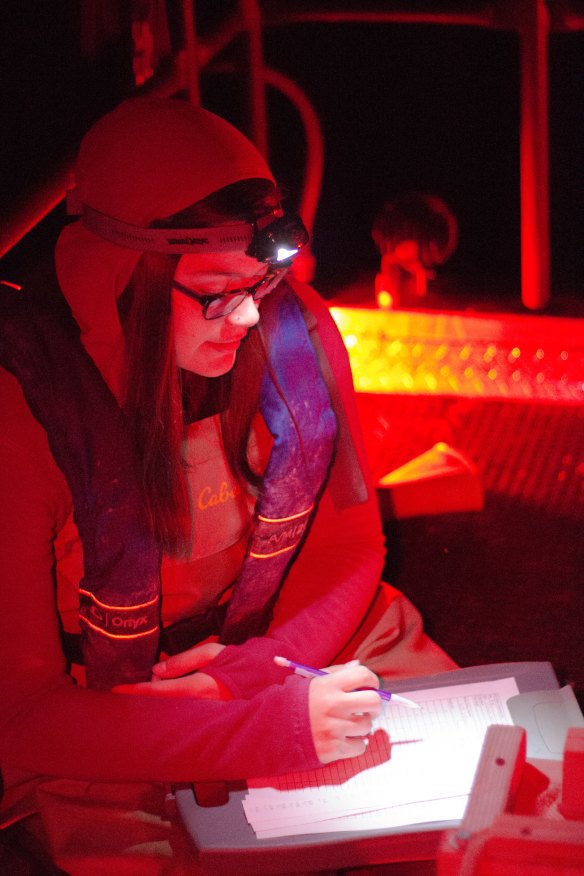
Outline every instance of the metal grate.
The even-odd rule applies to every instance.
[[[485,490],[541,508],[556,516],[584,519],[584,408],[570,404],[507,401],[431,396],[389,396],[358,395],[358,402],[373,475],[378,478],[426,450],[438,441],[444,441],[465,452],[477,465]]]

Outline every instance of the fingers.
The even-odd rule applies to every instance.
[[[230,697],[224,696],[222,687],[212,678],[203,673],[196,674],[174,679],[161,680],[116,686],[112,689],[112,693],[123,694],[136,694],[145,696],[166,697],[188,697],[202,699],[225,699]]]
[[[351,715],[351,718],[347,719],[344,726],[339,727],[341,734],[349,738],[352,737],[366,737],[371,734],[373,727],[373,720],[370,714]]]
[[[372,719],[381,712],[382,704],[376,690],[379,684],[377,677],[365,667],[360,665],[352,665],[341,668],[337,671],[311,680],[309,691],[309,715],[314,744],[319,758],[325,764],[337,759],[355,757],[363,754],[367,747],[368,737],[372,730]]]
[[[344,691],[375,690],[379,689],[379,680],[375,674],[365,666],[359,663],[355,664],[351,663],[333,674],[333,678],[340,686]],[[379,696],[375,695],[375,699],[379,700]]]
[[[354,720],[339,722],[333,738],[330,742],[329,756],[330,760],[360,756],[366,751],[372,731],[372,718],[368,715],[355,716]]]
[[[376,691],[379,686],[379,681],[376,675],[363,665],[344,667],[336,672],[315,678],[311,682],[311,689],[318,697],[319,707],[328,717],[346,718],[357,713],[368,713],[375,716],[381,712],[381,701]]]
[[[360,721],[348,722],[340,722],[336,725],[332,725],[328,728],[328,732],[320,732],[314,739],[318,756],[322,763],[329,763],[336,760],[361,756],[367,749],[372,731],[372,722],[361,715]]]
[[[330,761],[324,761],[324,763],[342,759],[348,759],[361,756],[366,752],[369,744],[369,736],[355,738],[347,737],[342,743],[339,752],[335,757],[331,757]]]
[[[332,728],[334,733],[340,740],[357,741],[361,741],[371,735],[373,728],[373,720],[371,715],[364,714],[350,716],[351,718],[341,720]]]
[[[348,692],[340,691],[334,701],[330,700],[328,704],[328,712],[329,716],[353,722],[363,715],[368,715],[372,718],[380,714],[382,710],[382,703],[378,695],[372,690]]]
[[[347,717],[360,713],[367,713],[373,716],[380,714],[382,707],[382,703],[376,691],[379,687],[379,681],[376,675],[363,665],[349,665],[330,675],[321,677],[320,682],[329,701],[330,714],[339,717]]]
[[[179,677],[195,671],[205,666],[209,663],[221,652],[225,646],[214,642],[208,642],[167,658],[167,659],[156,664],[153,668],[153,675],[159,678],[169,679]]]
[[[156,695],[151,689],[153,686],[153,682],[143,682],[141,683],[127,684],[117,685],[112,688],[112,693],[122,694]]]
[[[334,673],[349,667],[361,665],[358,659],[353,660],[348,662],[344,664],[337,664],[326,667],[325,671],[329,673]]]

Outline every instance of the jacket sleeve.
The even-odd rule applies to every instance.
[[[334,464],[328,487],[324,492],[307,538],[287,575],[275,608],[273,620],[265,637],[251,639],[242,645],[227,647],[205,671],[229,688],[236,697],[252,697],[259,689],[262,681],[282,681],[288,672],[273,665],[273,656],[279,655],[317,666],[329,666],[356,630],[363,618],[378,586],[385,556],[384,541],[376,495],[369,478],[365,451],[359,424],[348,357],[343,342],[326,306],[312,289],[294,283],[294,290],[317,318],[319,336],[332,370],[358,461],[368,489],[365,501],[346,506],[333,499],[331,482],[339,477]]]
[[[176,781],[229,779],[315,767],[318,763],[309,728],[306,679],[290,678],[282,685],[264,684],[253,699],[224,702],[121,695],[86,689],[72,683],[60,645],[58,616],[55,603],[53,540],[70,509],[71,501],[64,479],[51,458],[45,433],[31,417],[16,381],[0,369],[0,391],[3,401],[3,421],[0,439],[0,630],[0,762],[41,774],[97,781]]]

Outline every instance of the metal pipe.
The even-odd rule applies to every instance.
[[[304,128],[306,151],[306,158],[299,212],[311,236],[321,192],[324,167],[324,146],[322,133],[317,113],[306,95],[293,80],[278,71],[264,68],[265,82],[276,88],[288,98],[298,111]],[[314,279],[316,264],[310,242],[295,259],[293,268],[294,276],[306,283]]]
[[[318,204],[322,182],[324,163],[324,146],[322,133],[317,113],[307,96],[297,84],[285,74],[270,68],[263,67],[263,75],[265,83],[277,89],[288,98],[298,112],[304,129],[306,148],[306,165],[304,177],[304,186],[299,207],[299,212],[307,228],[311,233]],[[213,65],[210,72],[218,74],[233,74],[238,71],[234,63],[218,63]]]
[[[549,62],[547,40],[550,29],[550,16],[545,0],[515,0],[507,5],[488,4],[469,13],[419,13],[380,11],[368,11],[350,12],[332,9],[288,12],[277,12],[270,17],[265,16],[265,26],[274,26],[310,22],[347,23],[352,22],[469,25],[516,31],[519,35],[521,107],[520,142],[521,277],[521,298],[525,307],[534,310],[544,309],[550,298],[549,140],[548,104],[549,100]]]
[[[329,8],[323,10],[313,9],[284,11],[285,7],[272,12],[267,9],[264,15],[264,26],[281,26],[304,23],[412,23],[491,27],[496,26],[496,17],[492,2],[470,12],[446,12],[440,13],[381,11],[348,11],[344,9],[337,10]]]
[[[268,132],[263,67],[262,27],[260,11],[257,0],[240,0],[240,6],[242,21],[246,37],[247,63],[248,105],[248,113],[250,125],[249,136],[263,156],[268,158]]]
[[[184,39],[184,53],[186,88],[190,102],[196,106],[200,105],[200,97],[199,74],[197,51],[197,44],[194,7],[195,0],[183,0],[182,4],[182,8]]]
[[[308,230],[312,232],[322,184],[324,165],[324,146],[322,133],[317,113],[307,96],[295,82],[287,76],[278,71],[268,68],[264,68],[264,75],[266,83],[277,89],[289,99],[298,112],[304,128],[306,147],[306,164],[304,178],[304,185],[299,208],[299,212]]]
[[[0,237],[0,258],[15,246],[62,201],[68,188],[71,184],[73,164],[73,159],[63,164],[53,175],[48,182],[28,196],[20,206],[11,214],[3,225],[2,233]]]
[[[470,13],[447,13],[347,12],[339,9],[264,13],[263,27],[269,27],[313,21],[342,22],[384,22],[470,25],[515,30],[519,33],[521,61],[521,132],[520,141],[522,286],[522,301],[528,309],[542,309],[549,300],[550,255],[549,251],[548,70],[547,37],[550,27],[549,14],[544,0],[518,0],[511,6],[502,8],[488,4]],[[199,65],[204,66],[243,29],[241,16],[231,16],[209,44],[201,44],[197,49],[194,16],[194,0],[183,0],[185,43],[182,78],[175,72],[149,91],[165,93],[178,89],[186,76],[186,87],[192,103],[199,103]],[[0,257],[4,254],[59,203],[67,187],[71,165],[60,171],[19,210],[11,216],[0,241]],[[258,86],[259,72],[262,68],[261,24],[256,0],[240,0],[248,37],[250,58],[254,81],[249,90],[261,94],[261,99],[252,99],[252,106],[260,108],[252,119],[252,140],[267,154],[267,128],[263,82]],[[282,79],[278,85],[296,104],[304,120],[307,139],[316,142],[306,126],[308,100]],[[304,189],[302,212],[308,226],[312,222],[316,208],[314,193],[320,189],[320,183],[310,182]],[[306,170],[316,177],[323,172],[315,168],[312,157]],[[582,26],[580,20],[564,24],[560,29]],[[275,71],[264,71],[264,75],[275,83]]]
[[[517,20],[520,44],[521,71],[520,173],[522,300],[525,307],[534,310],[542,309],[548,304],[550,296],[549,162],[548,81],[548,54],[549,14],[544,0],[519,0]]]

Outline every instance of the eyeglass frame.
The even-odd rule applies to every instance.
[[[290,265],[285,265],[267,273],[255,283],[248,287],[242,287],[228,292],[204,295],[198,293],[174,279],[171,287],[201,304],[203,318],[209,321],[224,317],[235,311],[243,302],[247,296],[251,295],[254,301],[259,301],[271,293],[289,270]],[[228,309],[214,315],[207,316],[208,308],[216,301],[222,299],[231,299],[232,306],[227,305]],[[256,294],[267,281],[268,287],[262,295]],[[233,298],[239,299],[234,303]]]

